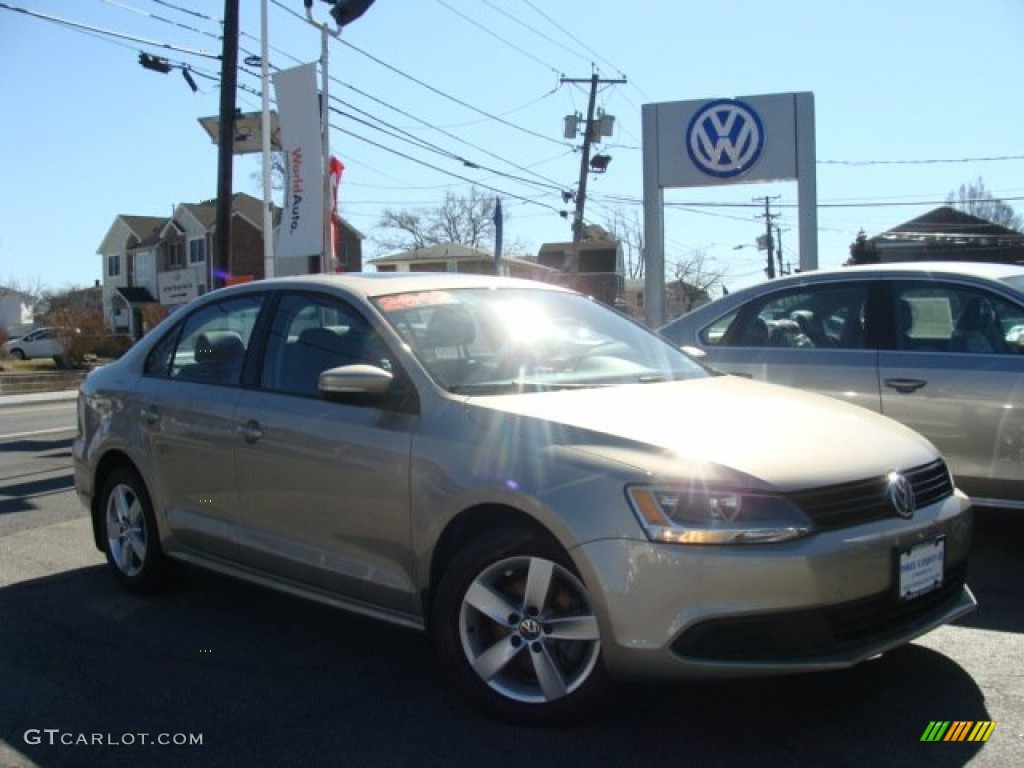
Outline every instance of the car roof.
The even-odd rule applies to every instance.
[[[982,262],[928,261],[924,262],[897,262],[841,267],[803,272],[771,280],[766,280],[731,292],[727,295],[716,299],[662,325],[659,330],[689,326],[694,322],[704,322],[709,314],[728,311],[769,290],[773,291],[782,288],[829,281],[833,279],[844,280],[868,277],[889,277],[956,276],[980,279],[997,280],[1019,276],[1024,278],[1024,265]]]
[[[883,277],[919,277],[923,275],[936,276],[957,276],[996,280],[1017,276],[1024,276],[1024,265],[980,262],[930,261],[926,262],[898,262],[849,266],[803,272],[771,280],[767,280],[733,291],[730,296],[739,297],[760,293],[769,287],[773,289],[790,285],[798,285],[810,282],[826,281],[832,278]],[[723,300],[718,299],[711,303],[717,304]]]
[[[528,279],[471,274],[399,272],[373,273],[360,273],[299,275],[258,281],[231,288],[287,288],[336,287],[361,297],[368,298],[399,293],[433,290],[449,290],[475,288],[527,288],[543,290],[566,291],[559,286]]]
[[[951,274],[998,279],[1009,276],[1024,275],[1024,265],[989,262],[932,261],[924,262],[895,262],[852,266],[816,271],[812,274],[827,274],[870,273],[875,272],[880,274],[903,273],[925,273]]]
[[[774,281],[775,284],[783,281],[797,282],[812,275],[861,274],[920,274],[924,272],[931,274],[959,274],[979,278],[987,278],[991,280],[999,280],[1016,275],[1024,275],[1024,264],[1005,264],[983,261],[895,261],[883,264],[862,264],[802,272]]]

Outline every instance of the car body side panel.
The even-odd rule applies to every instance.
[[[240,562],[247,567],[350,598],[370,602],[398,612],[415,613],[419,611],[409,552],[409,452],[417,416],[375,408],[333,403],[320,399],[254,391],[244,392],[237,413],[237,424],[258,428],[262,436],[256,439],[235,438],[234,447],[238,462],[239,508],[236,520]]]
[[[1024,488],[1024,356],[981,354],[943,354],[884,351],[880,351],[880,378],[882,382],[882,412],[930,438],[946,457],[959,486],[970,495],[980,498],[999,498],[1009,493],[1019,499]],[[918,389],[901,384],[924,382]]]
[[[150,491],[157,513],[165,522],[165,548],[172,553],[180,548],[215,556],[232,557],[235,551],[232,529],[237,501],[234,462],[231,449],[236,440],[234,412],[239,395],[237,388],[145,377],[134,404],[136,409],[124,417],[137,420],[137,426],[144,432],[148,466],[159,468]]]

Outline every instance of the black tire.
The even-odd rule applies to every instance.
[[[11,355],[13,359],[20,360],[26,360],[26,356],[23,350],[16,348],[11,350]]]
[[[602,662],[599,626],[587,592],[565,552],[548,536],[527,531],[505,531],[482,536],[453,559],[441,577],[432,606],[431,631],[442,666],[452,682],[488,712],[507,720],[538,725],[565,722],[588,712],[601,700],[609,681]]]
[[[129,590],[139,593],[151,592],[166,585],[174,574],[173,565],[161,548],[151,501],[146,487],[136,471],[128,467],[118,467],[111,472],[104,484],[99,511],[101,532],[105,555],[118,581]]]

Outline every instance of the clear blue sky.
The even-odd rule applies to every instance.
[[[604,87],[597,103],[616,118],[616,134],[601,149],[614,157],[607,174],[590,179],[587,219],[601,224],[617,208],[642,216],[640,113],[644,103],[801,91],[815,95],[820,266],[839,265],[860,228],[873,235],[932,209],[961,184],[982,177],[988,190],[1024,212],[1024,0],[864,0],[848,3],[796,0],[712,2],[681,0],[380,0],[331,47],[332,94],[370,125],[333,115],[332,149],[347,166],[341,192],[341,214],[367,236],[370,256],[381,210],[435,206],[447,191],[466,195],[469,184],[397,153],[503,191],[507,237],[535,249],[545,241],[571,239],[558,188],[573,189],[579,173],[579,156],[562,136],[562,116],[586,109],[586,90],[559,82],[559,76],[587,78],[595,66],[604,78],[625,75],[629,84]],[[160,48],[159,43],[219,53],[217,18],[223,14],[222,0],[1,0],[6,4],[153,41],[147,45],[79,31],[0,8],[0,284],[54,288],[88,285],[103,275],[98,246],[117,214],[169,215],[176,203],[211,198],[216,194],[216,150],[196,118],[218,113],[218,89],[219,61]],[[732,288],[761,279],[764,257],[751,246],[764,227],[756,208],[700,206],[703,202],[750,204],[756,196],[777,195],[786,261],[798,262],[794,183],[668,191],[669,201],[691,204],[666,213],[667,260],[702,250]],[[271,65],[283,68],[319,57],[319,34],[301,20],[302,0],[270,0]],[[195,67],[200,93],[192,93],[178,72],[163,76],[137,64],[140,49]],[[259,52],[259,1],[241,0],[244,55]],[[382,122],[494,171],[478,170],[382,132]],[[257,159],[241,158],[234,165],[235,190],[261,195]],[[240,73],[238,106],[245,111],[259,110],[259,78]],[[313,13],[325,20],[328,6],[317,1]]]

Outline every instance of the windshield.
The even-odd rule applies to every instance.
[[[667,381],[709,376],[709,372],[673,346],[625,316],[581,295],[545,290],[503,288],[426,291],[377,297],[373,302],[439,385],[454,393],[489,394],[601,386],[627,383]]]

